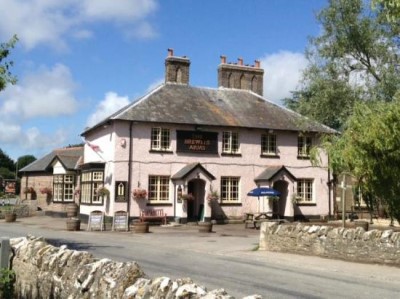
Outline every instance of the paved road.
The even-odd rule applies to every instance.
[[[397,298],[400,291],[400,269],[392,267],[352,263],[304,256],[266,252],[254,251],[258,243],[258,232],[250,229],[245,230],[242,225],[223,225],[214,227],[214,234],[199,234],[195,227],[164,228],[158,227],[151,227],[152,234],[140,234],[112,232],[65,232],[65,219],[57,219],[46,217],[33,217],[19,220],[16,224],[7,224],[0,220],[0,235],[14,237],[30,234],[43,236],[54,244],[66,244],[71,248],[90,251],[99,257],[106,257],[121,261],[136,260],[149,277],[166,276],[173,278],[190,277],[197,283],[206,286],[209,290],[222,287],[237,299],[250,294],[259,294],[266,298]]]

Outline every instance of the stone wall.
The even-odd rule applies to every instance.
[[[400,232],[393,232],[393,230],[371,230],[366,232],[362,227],[352,228],[342,228],[325,226],[297,224],[283,225],[265,222],[261,224],[260,233],[260,241],[259,246],[260,250],[265,250],[318,256],[337,259],[341,259],[358,262],[387,264],[389,265],[400,266]]]
[[[208,292],[205,287],[197,285],[189,278],[172,280],[166,276],[153,279],[146,278],[144,273],[136,262],[115,262],[109,259],[96,259],[91,253],[67,249],[65,245],[58,247],[50,245],[43,238],[26,237],[22,238],[11,239],[11,243],[14,253],[12,260],[12,268],[16,274],[15,288],[17,292],[14,298],[66,298],[70,299],[101,298],[121,298],[125,299],[136,298],[164,298],[203,298],[212,299],[216,298],[223,299],[233,298],[222,289],[218,289]],[[245,297],[249,299],[257,299],[262,297],[257,295]]]

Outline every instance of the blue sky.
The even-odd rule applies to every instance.
[[[18,35],[19,41],[10,58],[16,63],[12,71],[18,78],[18,83],[0,92],[0,148],[13,159],[29,154],[39,158],[53,149],[81,142],[80,134],[84,129],[157,86],[164,81],[164,60],[167,55],[167,48],[173,48],[176,56],[188,56],[191,61],[190,84],[196,86],[217,87],[217,67],[220,62],[220,55],[226,55],[228,62],[236,62],[238,57],[242,57],[245,64],[254,64],[254,59],[260,59],[265,72],[264,79],[264,96],[268,99],[277,102],[297,88],[301,70],[306,66],[304,52],[309,36],[318,36],[320,29],[314,14],[326,5],[327,0],[117,0],[0,0],[0,41],[5,42],[14,34]]]

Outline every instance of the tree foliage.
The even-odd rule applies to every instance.
[[[0,149],[0,167],[3,168],[7,169],[12,172],[15,171],[15,165],[13,160],[5,153]]]
[[[356,104],[353,114],[348,121],[346,129],[341,136],[332,136],[325,140],[324,146],[330,157],[330,166],[338,172],[350,172],[357,178],[362,188],[362,192],[365,198],[372,202],[373,199],[379,199],[387,206],[390,217],[397,219],[400,223],[400,140],[399,136],[400,128],[400,93],[391,103],[379,101],[360,103]]]
[[[393,24],[388,22],[384,22],[381,16],[382,10],[372,10],[370,4],[363,0],[330,0],[328,6],[318,13],[317,18],[322,28],[321,35],[311,38],[306,54],[309,64],[303,74],[301,88],[293,93],[293,97],[285,100],[285,104],[290,108],[304,115],[308,116],[336,129],[342,129],[348,117],[352,114],[354,105],[358,102],[376,100],[391,101],[394,95],[400,86],[399,69],[400,65],[398,36]]]
[[[8,83],[15,84],[16,82],[16,77],[12,75],[10,70],[13,65],[13,61],[7,59],[10,53],[10,51],[15,45],[18,40],[17,36],[15,34],[8,42],[0,44],[0,91],[4,89]]]
[[[36,160],[37,160],[35,156],[31,155],[25,155],[23,156],[22,156],[17,159],[18,169],[21,169],[26,166],[30,164]]]

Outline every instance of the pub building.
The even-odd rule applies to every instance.
[[[333,134],[334,130],[269,101],[263,97],[263,81],[264,71],[257,60],[254,65],[244,65],[242,58],[235,63],[228,63],[225,56],[221,56],[221,61],[218,67],[218,88],[194,87],[189,84],[190,58],[175,56],[172,49],[168,49],[168,54],[165,60],[165,82],[151,91],[82,133],[85,143],[82,162],[79,167],[79,178],[76,183],[79,193],[80,216],[85,219],[93,211],[101,211],[108,216],[113,216],[118,211],[126,211],[131,219],[138,219],[141,210],[162,209],[170,219],[178,222],[241,219],[246,212],[268,211],[276,217],[290,219],[316,218],[328,214],[330,194],[328,183],[327,158],[322,154],[322,165],[312,166],[310,159],[310,147],[317,145],[322,133]],[[280,192],[279,198],[247,196],[248,192],[257,187],[270,187]],[[97,191],[103,186],[110,192],[105,197]]]

